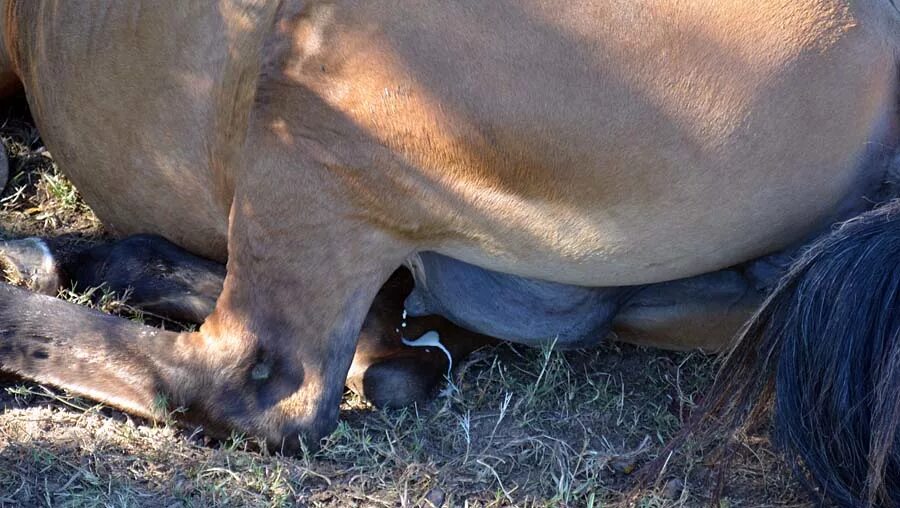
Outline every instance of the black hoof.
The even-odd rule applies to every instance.
[[[0,265],[7,280],[16,285],[24,286],[35,292],[52,296],[56,296],[61,284],[61,275],[55,259],[51,251],[45,242],[38,238],[26,238],[24,239],[0,242]]]

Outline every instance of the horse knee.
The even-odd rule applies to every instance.
[[[261,438],[271,451],[288,454],[317,449],[319,441],[333,431],[337,424],[337,411],[311,411],[307,399],[316,397],[315,391],[324,389],[301,364],[284,355],[268,353],[256,345],[225,352],[205,362],[205,367],[197,366],[193,378],[185,380],[181,395],[186,411],[186,419],[202,424],[208,435],[225,439],[234,431],[245,432],[249,436]]]

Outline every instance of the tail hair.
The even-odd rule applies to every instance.
[[[900,506],[900,292],[900,200],[895,200],[842,224],[807,248],[743,331],[724,363],[698,417],[678,442],[694,431],[701,440],[727,432],[731,434],[758,424],[774,404],[774,440],[801,481],[818,498],[843,506]]]

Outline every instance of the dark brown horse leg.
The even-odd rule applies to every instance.
[[[261,437],[274,449],[296,451],[304,440],[312,446],[336,425],[338,404],[360,327],[375,292],[391,270],[367,267],[359,272],[344,271],[353,283],[342,282],[331,288],[323,282],[291,281],[285,288],[296,289],[299,284],[308,284],[328,297],[325,305],[315,306],[316,295],[300,299],[311,305],[308,309],[278,294],[283,281],[250,276],[247,282],[235,279],[235,272],[247,277],[247,269],[238,266],[225,280],[225,290],[212,317],[195,333],[175,333],[139,324],[5,284],[0,285],[0,369],[37,381],[52,384],[148,418],[160,418],[175,407],[187,408],[187,418],[204,423],[216,435],[226,435],[230,429]]]
[[[314,264],[285,266],[287,273],[273,271],[268,263],[255,268],[252,263],[232,265],[215,313],[194,333],[174,333],[135,323],[5,284],[0,285],[0,369],[40,382],[52,384],[146,417],[157,418],[178,407],[187,408],[187,418],[205,423],[215,436],[234,430],[262,437],[275,449],[296,450],[304,437],[311,446],[335,426],[339,400],[362,321],[378,288],[402,258],[376,266],[364,262],[344,265],[339,277],[332,277],[328,263],[341,258],[332,246],[317,252],[327,241],[319,237],[311,254]],[[248,255],[243,249],[260,247],[259,245],[235,247],[238,257]],[[307,288],[297,299],[297,288]]]
[[[451,354],[454,366],[474,349],[492,342],[490,338],[467,331],[437,316],[406,319],[407,327],[402,326],[403,301],[412,289],[413,281],[407,269],[401,268],[396,271],[378,293],[364,323],[346,385],[379,407],[399,407],[426,400],[446,375],[450,362],[443,350],[433,347],[413,347],[402,344],[401,336],[414,339],[429,331],[437,332],[446,351]],[[173,320],[200,323],[211,313],[222,288],[225,268],[217,263],[195,256],[160,237],[149,235],[138,235],[87,250],[74,257],[65,270],[77,285],[83,288],[104,285],[116,293],[129,292],[129,305]]]
[[[308,382],[308,371],[289,368],[290,351],[265,351],[254,338],[227,336],[210,336],[208,332],[176,333],[140,324],[6,284],[0,284],[0,369],[35,381],[54,385],[146,418],[164,419],[175,409],[184,409],[183,418],[203,425],[210,436],[227,437],[232,430],[264,438],[274,450],[296,451],[305,437],[311,446],[331,428],[303,418],[310,412],[308,406],[284,406],[284,400]]]
[[[78,290],[102,286],[120,295],[128,294],[130,304],[140,309],[172,320],[200,324],[213,309],[216,299],[221,292],[225,271],[224,265],[196,256],[157,236],[151,235],[137,235],[122,240],[89,248],[77,253],[59,256],[51,242],[35,237],[14,240],[0,241],[0,268],[8,281],[38,293],[55,296],[64,281],[69,281]]]
[[[205,412],[199,401],[203,384],[209,380],[197,366],[199,354],[193,358],[185,352],[203,347],[202,337],[197,334],[180,334],[145,326],[8,284],[0,283],[0,370],[13,373],[29,379],[58,386],[141,416],[156,419],[166,417],[170,411],[179,407],[192,408],[191,419],[207,426],[212,435],[225,435],[228,424]],[[56,294],[62,274],[48,244],[37,237],[28,239],[0,242],[0,257],[9,278],[42,293]]]
[[[180,358],[183,347],[197,341],[195,334],[178,334],[139,324],[58,299],[0,283],[0,369],[37,381],[55,385],[144,417],[159,418],[178,406],[191,406],[191,392],[199,388],[188,358]]]
[[[161,237],[153,235],[136,235],[122,240],[88,249],[72,257],[63,269],[78,289],[103,286],[120,295],[127,294],[129,305],[150,313],[176,321],[199,324],[212,312],[222,287],[225,276],[225,266],[192,254]]]

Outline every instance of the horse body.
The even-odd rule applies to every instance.
[[[371,222],[407,235],[410,221],[423,216],[417,240],[436,251],[492,270],[569,284],[611,286],[656,282],[714,271],[785,247],[818,227],[861,182],[857,160],[868,141],[879,140],[894,99],[893,52],[856,24],[853,14],[815,5],[771,2],[763,6],[694,2],[669,7],[644,3],[568,2],[563,6],[537,2],[493,2],[489,5],[447,4],[422,9],[413,4],[335,6],[327,23],[311,15],[309,33],[324,33],[321,53],[312,56],[291,51],[286,78],[310,91],[376,143],[367,152],[390,148],[389,158],[402,157],[374,173],[391,185],[368,180],[358,188],[385,190],[361,204]],[[329,23],[342,27],[329,42]],[[819,101],[839,105],[838,110],[817,107]],[[407,195],[390,196],[398,188],[414,190]],[[833,115],[860,123],[835,122]],[[308,42],[299,36],[295,48]]]
[[[752,6],[714,2],[692,2],[670,6],[592,2],[549,5],[539,2],[493,2],[489,5],[350,2],[286,4],[274,31],[265,34],[263,71],[250,131],[275,136],[277,150],[326,168],[339,182],[332,199],[353,202],[362,220],[423,247],[497,271],[585,286],[614,286],[653,282],[706,273],[784,248],[825,224],[844,198],[858,199],[881,175],[862,175],[859,160],[868,142],[883,142],[894,98],[894,56],[875,26],[861,23],[842,3],[771,2]],[[225,259],[229,189],[215,182],[234,179],[230,168],[213,167],[203,143],[217,136],[209,118],[215,90],[201,51],[182,62],[172,54],[182,44],[148,32],[175,24],[154,8],[133,12],[134,6],[66,6],[21,6],[20,23],[22,72],[39,125],[61,163],[105,223],[121,233],[156,232],[210,258]],[[212,23],[210,14],[191,21],[190,29]]]
[[[131,362],[126,381],[113,371],[85,392],[146,415],[159,392],[223,425],[260,434],[276,445],[297,434],[315,439],[332,429],[358,331],[377,290],[396,266],[427,251],[494,272],[566,285],[614,287],[651,284],[714,272],[798,244],[834,221],[862,210],[885,176],[876,155],[896,145],[895,117],[898,14],[888,2],[807,1],[563,2],[283,1],[224,0],[216,2],[6,2],[0,82],[14,76],[23,83],[35,119],[55,158],[102,220],[116,233],[158,233],[190,251],[228,264],[222,295],[199,333],[153,332],[146,346],[128,343],[129,327],[98,324],[78,338],[112,363]],[[664,313],[632,313],[632,322],[672,334],[668,347],[683,347],[677,328],[688,321],[716,322],[714,301],[692,310],[669,304]],[[51,354],[45,363],[0,357],[5,368],[66,386],[86,385]],[[108,393],[117,382],[133,386],[128,395]],[[665,300],[666,288],[641,301]],[[724,316],[741,297],[736,296],[720,309]],[[22,329],[39,325],[21,318]]]

